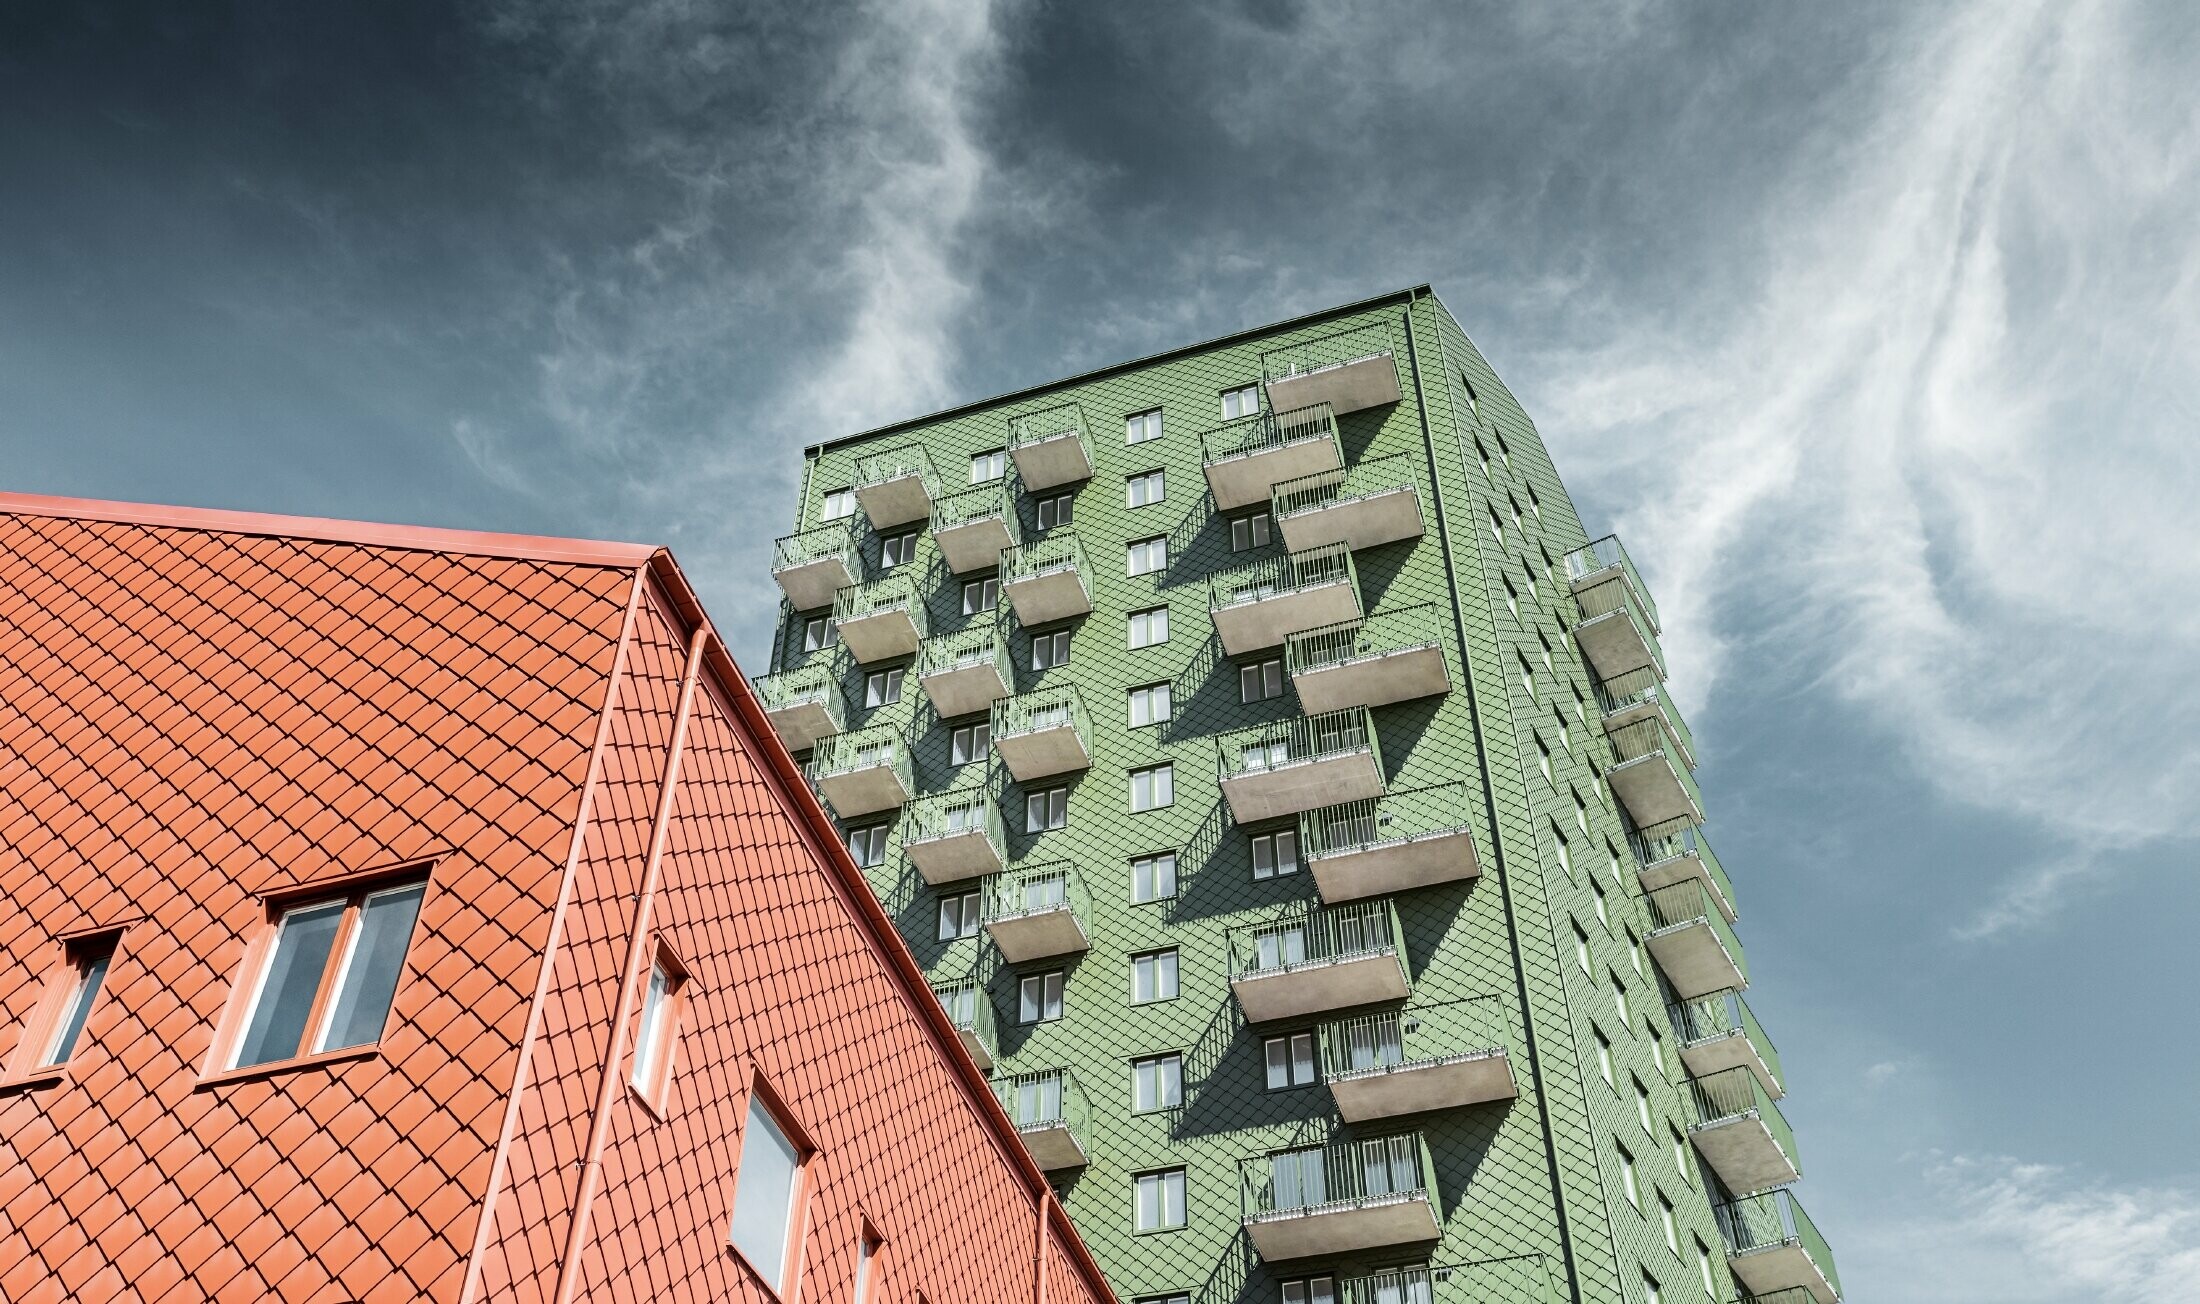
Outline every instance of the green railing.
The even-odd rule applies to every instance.
[[[1268,384],[1380,356],[1392,356],[1394,348],[1387,325],[1371,324],[1319,338],[1266,351],[1262,356],[1263,382]]]
[[[1665,822],[1650,830],[1628,829],[1628,840],[1640,870],[1648,870],[1667,861],[1688,857],[1695,857],[1703,866],[1725,903],[1725,915],[1737,915],[1737,898],[1730,880],[1708,842],[1694,822],[1684,818]]]
[[[1427,1146],[1420,1133],[1414,1132],[1280,1152],[1241,1160],[1241,1207],[1246,1222],[1335,1211],[1370,1202],[1389,1202],[1418,1195],[1436,1203],[1435,1175]]]
[[[1474,1262],[1400,1268],[1344,1279],[1338,1282],[1337,1304],[1560,1304],[1559,1275],[1543,1255],[1528,1254]]]
[[[1010,450],[1066,436],[1076,436],[1080,441],[1089,442],[1086,425],[1079,404],[1068,403],[1021,415],[1010,419],[1008,445]]]
[[[1326,545],[1299,553],[1276,555],[1214,575],[1209,582],[1211,610],[1217,610],[1338,583],[1351,585],[1357,600],[1358,586],[1356,571],[1349,548],[1342,543]]]
[[[1403,489],[1417,489],[1417,458],[1401,452],[1276,483],[1271,490],[1271,516],[1278,522],[1296,513],[1318,510]]]
[[[1826,1278],[1837,1296],[1842,1292],[1830,1247],[1793,1195],[1783,1189],[1735,1199],[1714,1207],[1730,1253],[1736,1256],[1789,1244],[1801,1248]]]
[[[1753,1293],[1737,1285],[1737,1294],[1735,1304],[1817,1304],[1817,1296],[1807,1287],[1791,1287],[1764,1294]]]
[[[767,713],[812,704],[823,708],[837,733],[846,729],[846,703],[838,676],[829,665],[814,665],[765,676],[753,681],[754,692]]]
[[[1746,983],[1748,975],[1746,955],[1738,938],[1700,879],[1689,878],[1649,892],[1644,898],[1653,926],[1651,936],[1701,923],[1711,928]]]
[[[1666,665],[1654,615],[1647,613],[1636,590],[1628,584],[1607,582],[1576,595],[1583,624],[1598,618],[1624,620],[1633,626],[1648,652],[1660,680],[1666,676]]]
[[[1786,1088],[1779,1055],[1771,1040],[1738,992],[1728,991],[1669,1006],[1669,1012],[1676,1034],[1684,1049],[1709,1041],[1740,1034],[1746,1036],[1784,1095]]]
[[[1204,463],[1209,465],[1276,449],[1295,443],[1326,438],[1335,440],[1337,435],[1334,416],[1329,404],[1316,404],[1280,414],[1265,410],[1224,424],[1201,433],[1200,441]]]
[[[1643,719],[1610,732],[1608,736],[1619,765],[1646,760],[1655,755],[1662,755],[1699,814],[1705,810],[1702,794],[1689,766],[1671,742],[1661,722],[1655,719]]]
[[[1792,1129],[1755,1073],[1745,1066],[1738,1066],[1698,1078],[1691,1078],[1687,1083],[1694,1114],[1691,1131],[1727,1124],[1738,1119],[1754,1117],[1762,1122],[1799,1176],[1801,1171]]]
[[[1068,725],[1089,744],[1092,734],[1081,696],[1073,684],[1064,683],[997,700],[993,706],[990,724],[990,737],[995,741]]]
[[[835,559],[842,561],[851,577],[864,573],[860,558],[858,534],[850,518],[838,520],[781,537],[774,542],[772,569],[774,573],[824,560]]]
[[[1661,628],[1655,603],[1617,535],[1607,535],[1565,555],[1564,562],[1569,580],[1575,583],[1608,569],[1617,569],[1625,583],[1639,600],[1650,632],[1657,633]],[[1584,607],[1584,615],[1592,614]]]
[[[866,583],[854,584],[840,590],[833,605],[834,623],[843,630],[850,624],[861,619],[897,611],[906,611],[920,639],[929,636],[929,620],[923,594],[912,575],[898,572]]]
[[[1089,1105],[1073,1071],[1068,1066],[1010,1075],[994,1081],[994,1090],[1004,1109],[1021,1132],[1065,1127],[1082,1142],[1089,1123]]]
[[[997,856],[1005,858],[1007,842],[999,809],[990,792],[979,788],[924,795],[912,801],[904,811],[902,840],[905,851],[911,845],[969,833],[980,833],[990,842]]]
[[[924,446],[910,444],[860,458],[856,463],[854,485],[858,489],[912,476],[920,481],[929,498],[936,500],[940,497],[940,481]]]
[[[1004,682],[1012,682],[1012,661],[1006,640],[998,625],[986,624],[967,628],[958,632],[929,639],[924,643],[918,658],[916,672],[918,678],[990,664],[999,668]]]
[[[1407,960],[1400,921],[1394,904],[1388,897],[1330,906],[1307,902],[1262,922],[1229,928],[1226,935],[1231,979],[1288,971],[1304,967],[1395,953],[1403,970]]]
[[[826,778],[872,768],[887,768],[897,776],[906,791],[914,791],[908,747],[895,725],[879,725],[821,739],[814,748],[810,772],[813,783]]]
[[[1466,782],[1460,781],[1390,792],[1381,797],[1348,802],[1305,812],[1299,816],[1300,850],[1309,861],[1326,856],[1409,842],[1428,836],[1450,834],[1471,828],[1476,801]]]
[[[1375,659],[1412,649],[1442,646],[1441,617],[1435,604],[1419,604],[1399,609],[1374,613],[1360,621],[1332,624],[1289,636],[1286,642],[1286,669],[1294,675],[1332,668],[1362,660]]]
[[[934,499],[931,517],[931,528],[935,536],[942,531],[990,519],[997,519],[1002,522],[1013,546],[1021,543],[1022,534],[1012,476],[990,482]]]
[[[1092,572],[1081,540],[1074,529],[1057,529],[1004,552],[1000,576],[1003,585],[1060,572],[1074,573],[1090,594]]]
[[[1695,745],[1692,734],[1667,691],[1657,680],[1654,673],[1647,668],[1616,677],[1611,683],[1599,682],[1593,687],[1605,718],[1646,706],[1654,708],[1680,746],[1684,761],[1692,770],[1696,763]]]
[[[933,986],[933,990],[954,1027],[961,1031],[968,1032],[985,1048],[987,1059],[998,1058],[998,1041],[995,1011],[983,983],[973,977]]]
[[[990,879],[986,884],[982,919],[987,924],[1066,910],[1082,923],[1092,918],[1087,889],[1069,861],[1052,861],[1014,869]]]
[[[1324,1080],[1334,1082],[1377,1073],[1403,1065],[1487,1056],[1506,1052],[1505,1007],[1495,995],[1341,1019],[1319,1025],[1318,1036]]]
[[[1277,721],[1225,733],[1217,738],[1219,777],[1225,781],[1246,775],[1363,752],[1372,752],[1379,771],[1381,767],[1381,755],[1370,713],[1361,706]]]

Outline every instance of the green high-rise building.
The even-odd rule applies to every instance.
[[[1748,1010],[1733,888],[1704,838],[1690,733],[1665,691],[1656,606],[1618,540],[1586,531],[1527,415],[1425,286],[1067,379],[808,449],[795,531],[777,544],[773,569],[788,598],[762,697],[825,800],[1089,1243],[1126,1299],[1276,1304],[1837,1299],[1831,1254],[1787,1189],[1799,1176],[1777,1054]]]

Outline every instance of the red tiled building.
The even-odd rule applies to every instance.
[[[12,1301],[144,1299],[999,1301],[1097,1304],[1111,1295],[666,552],[652,548],[0,495],[0,1297]]]

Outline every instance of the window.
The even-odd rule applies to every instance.
[[[1631,965],[1639,977],[1645,977],[1642,944],[1630,925],[1625,929]]]
[[[1553,774],[1552,754],[1538,732],[1533,734],[1533,741],[1537,753],[1539,770],[1548,784],[1554,782]]]
[[[917,535],[912,531],[880,539],[882,569],[891,569],[912,560],[915,555]]]
[[[822,498],[821,518],[825,521],[832,521],[852,516],[858,504],[851,488],[840,488],[827,491]]]
[[[1174,851],[1136,858],[1131,861],[1131,900],[1133,904],[1154,902],[1175,897],[1177,890],[1177,858]]]
[[[1168,563],[1168,544],[1165,535],[1131,542],[1127,548],[1127,575],[1135,576],[1157,572],[1165,569]]]
[[[1128,646],[1134,649],[1152,646],[1167,642],[1169,637],[1168,610],[1165,606],[1131,612],[1128,619]]]
[[[851,856],[859,867],[870,868],[882,864],[885,858],[889,829],[887,825],[882,824],[848,830],[847,845]]]
[[[1168,721],[1172,717],[1171,686],[1165,682],[1130,689],[1128,695],[1128,712],[1129,726],[1135,728],[1148,726]]]
[[[1572,789],[1572,794],[1576,817],[1577,830],[1586,835],[1588,833],[1587,804],[1577,789]]]
[[[1142,1232],[1180,1228],[1186,1225],[1185,1194],[1185,1176],[1183,1168],[1140,1174],[1134,1178],[1134,1230]]]
[[[400,885],[311,902],[281,913],[227,1066],[240,1068],[312,1054],[375,1044],[383,1034],[425,888],[424,879]]]
[[[1707,1295],[1715,1299],[1717,1294],[1715,1279],[1713,1271],[1711,1250],[1699,1239],[1694,1239],[1694,1244],[1701,1282]]]
[[[1161,438],[1163,431],[1161,409],[1156,409],[1131,415],[1126,418],[1126,443],[1133,445]]]
[[[1126,506],[1133,509],[1162,502],[1165,495],[1165,475],[1162,469],[1155,470],[1131,476],[1127,478]]]
[[[879,1271],[878,1262],[883,1242],[878,1233],[866,1223],[859,1239],[859,1248],[854,1291],[852,1304],[871,1304],[876,1297],[876,1280]]]
[[[1182,1056],[1178,1052],[1132,1060],[1132,1081],[1133,1111],[1142,1113],[1180,1106],[1182,1102]]]
[[[1026,800],[1026,833],[1032,833],[1057,830],[1066,827],[1066,806],[1068,791],[1066,786],[1028,794]]]
[[[1590,885],[1592,893],[1593,908],[1600,923],[1609,929],[1608,905],[1607,900],[1601,886],[1592,878]]]
[[[1621,1168],[1623,1192],[1629,1203],[1639,1209],[1641,1205],[1638,1181],[1632,1156],[1623,1145],[1617,1147]]]
[[[1232,420],[1253,415],[1259,411],[1259,388],[1256,383],[1225,390],[1221,394],[1223,420]]]
[[[1240,667],[1240,703],[1254,703],[1279,697],[1283,691],[1284,674],[1282,659],[1270,659]]]
[[[1173,764],[1163,764],[1132,770],[1129,775],[1131,809],[1134,813],[1171,806],[1173,802]]]
[[[865,708],[876,708],[896,703],[900,700],[905,671],[902,666],[886,670],[871,672],[865,676]]]
[[[1691,1184],[1688,1156],[1688,1144],[1682,1132],[1678,1127],[1669,1124],[1672,1149],[1677,1171],[1683,1184]]]
[[[1585,975],[1592,972],[1592,963],[1589,937],[1576,920],[1572,925],[1576,943],[1575,948],[1577,963]]]
[[[1611,1042],[1598,1029],[1593,1031],[1597,1064],[1600,1075],[1607,1083],[1615,1087]]]
[[[951,764],[959,766],[973,762],[983,756],[990,744],[990,721],[982,721],[968,725],[956,727],[951,732]]]
[[[837,625],[830,617],[815,617],[805,621],[803,649],[805,653],[819,651],[838,643]]]
[[[1656,1200],[1659,1206],[1662,1229],[1669,1249],[1677,1256],[1681,1253],[1674,1206],[1659,1192]]]
[[[1140,1004],[1172,1000],[1179,995],[1178,972],[1178,952],[1173,948],[1131,956],[1131,1004]]]
[[[1271,518],[1266,512],[1234,519],[1230,523],[1232,552],[1239,552],[1268,545],[1271,539]]]
[[[782,1294],[795,1259],[792,1233],[806,1155],[759,1093],[751,1094],[738,1164],[730,1242],[771,1290]]]
[[[969,482],[973,485],[1003,479],[1006,471],[1006,452],[999,449],[973,455],[970,462]]]
[[[1031,635],[1031,667],[1035,672],[1062,666],[1068,661],[1070,653],[1070,632],[1066,630]]]
[[[1266,1069],[1266,1084],[1269,1090],[1280,1090],[1309,1085],[1317,1081],[1313,1033],[1302,1032],[1265,1038],[1263,1043]]]
[[[1292,830],[1254,836],[1251,840],[1253,876],[1256,881],[1297,873],[1299,868],[1297,832]]]
[[[1648,1026],[1646,1020],[1646,1030],[1649,1036],[1654,1064],[1662,1078],[1667,1081],[1671,1081],[1671,1073],[1666,1061],[1665,1052],[1662,1036],[1654,1026]]]
[[[1615,976],[1611,979],[1616,1013],[1623,1028],[1631,1027],[1631,1015],[1628,993],[1623,983]]]
[[[1554,824],[1553,831],[1557,860],[1569,880],[1573,878],[1574,869],[1571,858],[1569,843],[1565,836]]]
[[[1073,519],[1073,494],[1065,493],[1039,499],[1035,506],[1037,526],[1042,531],[1069,525]]]
[[[965,582],[962,587],[962,615],[973,615],[996,610],[998,605],[999,581],[997,577],[987,577],[979,580]]]
[[[1019,983],[1019,1020],[1026,1024],[1062,1019],[1064,1006],[1063,995],[1064,971],[1058,970],[1024,976]]]
[[[677,1046],[686,977],[669,952],[660,947],[650,972],[637,1025],[630,1080],[646,1099],[661,1108],[669,1083]]]
[[[1519,663],[1522,683],[1526,695],[1533,701],[1536,697],[1536,690],[1534,674],[1532,668],[1524,657],[1520,657],[1516,653]]]
[[[1506,604],[1510,615],[1517,622],[1519,615],[1519,605],[1517,592],[1509,578],[1500,576],[1506,595]]]
[[[938,903],[937,941],[951,941],[975,936],[980,930],[980,893],[972,892],[941,896]]]
[[[1646,1135],[1654,1134],[1651,1113],[1650,1090],[1637,1078],[1632,1081],[1635,1093],[1639,1123]]]
[[[1321,1276],[1281,1283],[1281,1304],[1336,1304],[1335,1283],[1333,1277]],[[1393,1289],[1419,1291],[1426,1288],[1416,1286],[1409,1288],[1402,1285]],[[1388,1295],[1378,1294],[1377,1299],[1388,1300]],[[1401,1296],[1401,1300],[1409,1297]]]
[[[1538,637],[1541,647],[1541,656],[1543,668],[1548,672],[1555,672],[1552,653],[1552,646],[1547,636],[1538,631]]]
[[[1488,510],[1491,529],[1498,545],[1502,548],[1504,541],[1504,532],[1502,520],[1493,505]]]
[[[1663,1304],[1663,1298],[1661,1289],[1657,1281],[1645,1272],[1643,1279],[1645,1304]]]
[[[1190,1296],[1184,1292],[1171,1295],[1143,1296],[1137,1298],[1133,1304],[1190,1304]]]
[[[49,1024],[40,1019],[26,1034],[26,1040],[36,1035],[43,1043],[34,1061],[16,1060],[26,1071],[66,1065],[72,1058],[108,972],[119,938],[118,931],[70,942],[64,949],[64,963],[58,982],[65,985],[60,1004]]]

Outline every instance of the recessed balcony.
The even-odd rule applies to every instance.
[[[1241,1161],[1242,1224],[1264,1261],[1277,1262],[1321,1256],[1348,1255],[1434,1242],[1441,1231],[1434,1169],[1423,1138],[1416,1132],[1273,1153]]]
[[[1323,1076],[1345,1122],[1353,1123],[1460,1108],[1515,1097],[1518,1089],[1509,1063],[1502,1002],[1492,996],[1349,1018],[1325,1024],[1319,1030]]]
[[[1729,1267],[1737,1281],[1759,1302],[1789,1292],[1805,1292],[1810,1304],[1837,1304],[1842,1292],[1830,1247],[1791,1192],[1779,1190],[1741,1198],[1715,1206],[1714,1211],[1726,1244]]]
[[[1481,873],[1471,827],[1481,801],[1462,781],[1391,792],[1381,797],[1324,807],[1300,815],[1300,848],[1324,903],[1335,903],[1388,895],[1430,885],[1473,878]]]
[[[1000,576],[1001,594],[1008,601],[1020,624],[1027,629],[1085,614],[1091,610],[1091,568],[1079,538],[1073,530],[1057,529],[1038,539],[1009,550],[1002,555]]]
[[[874,528],[879,530],[928,520],[942,488],[924,447],[909,445],[861,458],[856,464],[855,497]]]
[[[1085,424],[1079,405],[1066,404],[1013,418],[1010,423],[1009,453],[1026,491],[1041,492],[1088,480],[1093,475]]]
[[[1091,913],[1086,890],[1074,868],[1066,860],[1019,868],[988,882],[983,908],[983,925],[1004,959],[1017,964],[1078,954],[1089,948],[1088,923]]]
[[[1283,644],[1294,633],[1337,624],[1358,622],[1363,612],[1354,565],[1348,548],[1334,546],[1307,553],[1294,553],[1268,558],[1210,578],[1210,615],[1225,652],[1234,656]]]
[[[1703,1079],[1739,1066],[1751,1070],[1774,1100],[1786,1094],[1777,1050],[1739,993],[1728,991],[1682,1003],[1669,1009],[1684,1066],[1690,1075]]]
[[[815,789],[838,817],[847,820],[900,808],[914,792],[907,746],[893,726],[877,726],[820,740],[815,749],[810,772]]]
[[[931,528],[933,541],[949,570],[958,576],[998,568],[1002,551],[1021,543],[1021,528],[1013,492],[1005,479],[986,483],[936,500],[932,507]]]
[[[1014,778],[1021,784],[1080,771],[1089,767],[1091,729],[1079,694],[1073,685],[1064,684],[1000,700],[994,704],[990,725],[992,746]]]
[[[1714,904],[1729,924],[1738,918],[1737,898],[1732,884],[1701,830],[1690,821],[1682,820],[1645,830],[1631,828],[1627,834],[1638,868],[1638,882],[1647,893],[1684,881],[1697,880],[1711,893]]]
[[[923,597],[911,575],[896,573],[868,583],[842,588],[834,601],[833,616],[841,642],[860,665],[913,656],[929,633],[929,620]]]
[[[1647,720],[1656,720],[1682,763],[1693,771],[1697,763],[1692,733],[1653,671],[1645,668],[1611,681],[1598,681],[1595,686],[1602,713],[1603,726],[1607,733],[1615,733],[1631,725]]]
[[[904,817],[903,851],[928,884],[938,886],[998,873],[1004,868],[1006,842],[998,807],[989,793],[980,790],[936,794],[915,800]]]
[[[1632,822],[1639,828],[1657,827],[1677,821],[1700,822],[1705,818],[1701,794],[1692,773],[1660,721],[1644,719],[1608,734],[1617,761],[1605,776],[1615,798],[1622,804]]]
[[[998,1043],[994,1009],[982,983],[973,978],[937,986],[932,989],[957,1032],[959,1041],[982,1071],[990,1072],[996,1063]]]
[[[1793,1131],[1755,1074],[1745,1068],[1736,1068],[1688,1082],[1690,1106],[1694,1119],[1689,1128],[1690,1139],[1705,1162],[1729,1191],[1752,1194],[1801,1180]]]
[[[844,519],[786,536],[775,541],[772,573],[795,611],[809,611],[830,606],[839,590],[855,582],[862,572],[855,529]]]
[[[1426,529],[1417,487],[1417,460],[1407,454],[1395,454],[1276,483],[1272,493],[1270,509],[1276,528],[1290,551],[1302,551],[1338,543],[1357,550],[1420,537]]]
[[[1263,380],[1271,407],[1281,412],[1316,403],[1328,404],[1338,415],[1399,402],[1403,394],[1389,328],[1381,324],[1374,324],[1268,351],[1262,355]]]
[[[1286,665],[1303,708],[1310,712],[1385,705],[1446,693],[1451,687],[1438,610],[1434,604],[1421,604],[1392,611],[1379,612],[1360,620],[1294,633],[1286,643]]]
[[[945,721],[986,710],[1012,692],[1011,657],[998,626],[984,625],[926,641],[917,665],[918,681],[938,716]]]
[[[1089,1133],[1089,1106],[1073,1072],[1065,1067],[1014,1075],[995,1081],[995,1092],[1034,1160],[1042,1170],[1055,1171],[1081,1166],[1088,1161],[1086,1138]]]
[[[1285,720],[1228,733],[1217,738],[1219,782],[1234,819],[1241,825],[1287,816],[1343,802],[1371,799],[1385,792],[1384,771],[1372,719],[1364,709],[1354,708]]]
[[[1261,1023],[1331,1012],[1380,1002],[1403,1000],[1410,989],[1402,934],[1393,902],[1384,899],[1333,906],[1300,905],[1269,921],[1228,930],[1231,987],[1248,1022]]]
[[[1317,405],[1290,410],[1258,412],[1201,434],[1204,470],[1217,512],[1225,513],[1269,501],[1275,484],[1343,466],[1342,448],[1331,409]]]
[[[822,739],[839,734],[846,728],[846,704],[839,681],[829,665],[817,665],[766,676],[754,682],[756,696],[781,740],[790,752],[807,751]]]
[[[1692,878],[1649,893],[1645,897],[1653,928],[1644,941],[1676,994],[1687,1000],[1730,989],[1738,990],[1748,987],[1746,959],[1740,942],[1702,883]]]

